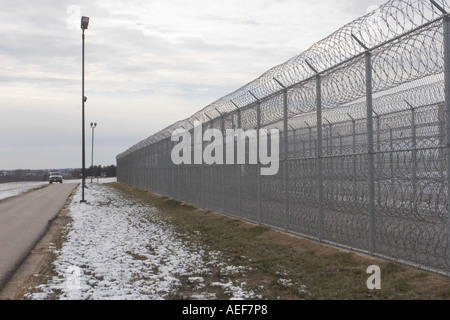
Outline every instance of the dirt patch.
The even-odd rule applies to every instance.
[[[71,218],[69,215],[69,211],[66,206],[52,222],[47,232],[38,243],[0,292],[0,300],[26,300],[26,294],[35,287],[47,281],[53,274],[52,263],[55,259],[55,255],[52,250],[61,248],[64,239],[63,237],[67,224],[71,222]]]

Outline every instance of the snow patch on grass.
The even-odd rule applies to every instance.
[[[186,241],[172,230],[171,226],[159,217],[157,209],[151,206],[139,204],[123,197],[118,191],[103,184],[89,184],[86,194],[87,203],[80,203],[81,195],[81,187],[77,189],[69,208],[73,222],[68,225],[66,240],[60,250],[55,251],[57,258],[54,263],[55,275],[46,283],[35,288],[34,292],[26,296],[31,299],[46,299],[52,296],[62,300],[68,299],[83,300],[93,299],[138,300],[144,299],[159,300],[178,296],[182,276],[196,286],[196,292],[189,298],[198,299],[214,299],[215,295],[208,290],[204,277],[211,275],[211,268],[219,266],[225,275],[245,272],[246,267],[227,265],[220,252],[210,251],[206,247]],[[242,299],[257,298],[254,292],[245,290],[245,282],[236,283],[228,282],[215,282],[212,286],[220,286],[231,299]]]

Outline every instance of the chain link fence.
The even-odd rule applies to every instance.
[[[447,160],[449,152],[450,120],[450,21],[447,14],[450,10],[448,1],[408,0],[395,0],[346,25],[301,54],[270,70],[240,89],[214,102],[187,119],[177,122],[135,145],[117,156],[118,181],[136,186],[202,208],[212,210],[309,238],[394,260],[446,275],[450,274],[449,164]],[[202,123],[203,129],[217,128],[225,135],[226,129],[278,129],[280,133],[280,153],[278,174],[265,176],[260,174],[261,163],[174,165],[170,155],[176,143],[170,139],[174,130],[182,128],[193,134],[196,122]]]

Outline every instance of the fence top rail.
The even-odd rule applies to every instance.
[[[376,48],[403,35],[418,29],[442,18],[444,14],[442,10],[450,13],[450,5],[448,0],[434,0],[435,4],[428,0],[390,0],[375,10],[347,24],[330,35],[314,44],[307,50],[285,62],[272,68],[256,79],[235,91],[221,98],[202,109],[189,118],[178,121],[144,140],[136,144],[117,156],[118,160],[135,151],[152,144],[168,138],[175,129],[182,128],[189,129],[194,121],[209,122],[226,114],[255,103],[311,78],[315,77],[317,73],[332,69],[363,54],[369,48]]]

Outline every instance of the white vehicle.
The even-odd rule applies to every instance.
[[[49,182],[50,184],[54,182],[64,183],[63,182],[63,177],[61,173],[59,172],[50,172],[49,178]]]

